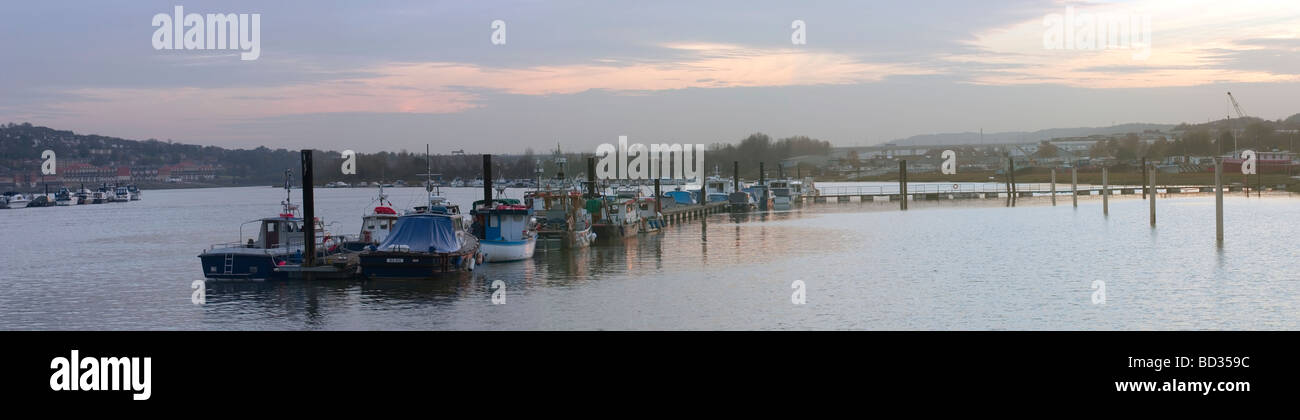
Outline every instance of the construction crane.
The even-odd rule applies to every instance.
[[[1239,119],[1244,120],[1246,116],[1239,104],[1235,99],[1231,92],[1227,92],[1227,95],[1234,110]],[[1231,126],[1231,115],[1228,115],[1227,119],[1229,131],[1233,134],[1234,144],[1234,151],[1238,149],[1237,140],[1238,136]]]

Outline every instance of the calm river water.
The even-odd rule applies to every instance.
[[[1055,208],[1043,197],[1022,200],[1018,208],[1003,208],[1001,200],[965,200],[916,203],[905,213],[890,203],[832,203],[807,205],[794,211],[737,217],[725,214],[667,228],[663,233],[574,252],[540,251],[531,261],[485,265],[473,273],[420,282],[207,282],[206,305],[191,304],[191,282],[202,279],[198,254],[211,243],[237,241],[241,222],[276,214],[285,191],[268,187],[145,191],[141,202],[0,211],[0,230],[7,239],[0,249],[0,329],[181,329],[185,330],[412,329],[867,329],[871,330],[1100,329],[1295,329],[1300,308],[1300,259],[1294,242],[1300,235],[1300,197],[1226,198],[1227,240],[1222,248],[1215,246],[1213,195],[1194,195],[1159,200],[1159,227],[1149,228],[1146,201],[1129,198],[1111,200],[1109,217],[1103,217],[1099,198],[1083,198],[1076,210],[1065,196]],[[317,189],[317,212],[338,233],[357,234],[361,215],[376,192],[371,189]],[[422,188],[389,189],[393,204],[407,209],[425,197]],[[446,189],[443,194],[465,207],[482,193],[477,188]],[[507,283],[506,304],[492,305],[490,284],[497,279]],[[806,287],[806,305],[791,304],[796,279]],[[1105,303],[1094,304],[1094,280],[1105,281]]]

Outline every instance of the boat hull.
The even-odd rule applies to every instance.
[[[359,257],[361,274],[368,278],[397,279],[426,279],[442,274],[469,271],[473,270],[476,264],[475,255],[469,252],[461,253],[435,253],[371,251],[361,253]]]
[[[634,224],[596,224],[593,229],[599,239],[603,241],[613,241],[633,237],[637,234],[638,226]]]
[[[585,248],[590,246],[598,235],[593,232],[591,226],[586,229],[579,231],[539,231],[539,235],[540,239],[549,245],[557,245],[562,248],[570,249]]]
[[[526,240],[518,241],[480,241],[480,250],[483,256],[484,262],[504,262],[524,260],[532,257],[535,251],[536,243],[536,238],[533,237]]]
[[[283,279],[287,277],[284,273],[275,270],[281,261],[286,261],[284,257],[271,254],[248,254],[219,252],[206,252],[199,256],[202,262],[204,276],[211,279],[240,280],[270,280]]]

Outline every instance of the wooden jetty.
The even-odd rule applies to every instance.
[[[711,203],[688,205],[679,205],[665,209],[661,209],[660,213],[662,214],[665,222],[670,224],[674,224],[686,222],[706,217],[711,214],[725,212],[728,206],[728,202],[716,202]]]
[[[1059,195],[1102,196],[1104,191],[1108,191],[1110,195],[1140,195],[1147,186],[1091,186],[1077,187],[1072,190],[1059,190],[1051,183],[1035,184],[1021,184],[1009,190],[1004,184],[968,184],[956,183],[949,185],[939,184],[907,185],[905,189],[891,185],[869,186],[818,186],[819,194],[814,196],[803,196],[804,201],[825,202],[829,201],[846,202],[894,201],[907,197],[910,201],[935,200],[978,199],[1020,198],[1033,197],[1054,197]],[[1215,186],[1185,185],[1171,185],[1156,188],[1157,192],[1163,194],[1198,193],[1214,193]]]

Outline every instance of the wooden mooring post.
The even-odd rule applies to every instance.
[[[1148,166],[1147,159],[1143,157],[1142,162],[1142,178],[1143,182],[1147,181],[1148,170]],[[1147,198],[1147,189],[1143,187],[1142,194],[1142,198]]]
[[[900,200],[900,210],[908,210],[907,187],[907,169],[906,160],[900,160],[899,163],[900,178],[899,185],[901,199]]]
[[[303,217],[303,225],[302,230],[304,239],[304,249],[301,267],[312,267],[316,265],[315,232],[315,225],[313,157],[313,151],[309,149],[302,149],[301,154]]]
[[[1153,167],[1149,171],[1149,201],[1150,223],[1152,227],[1156,227],[1156,172]]]
[[[1052,206],[1056,206],[1056,173],[1054,167],[1051,171],[1051,200]]]
[[[1102,175],[1103,187],[1101,191],[1103,199],[1103,214],[1108,216],[1109,185],[1108,180],[1108,168],[1102,168]]]
[[[1223,211],[1223,187],[1221,174],[1222,170],[1222,159],[1219,157],[1215,157],[1215,183],[1216,205],[1216,242],[1221,245],[1224,240]]]
[[[1072,176],[1072,183],[1071,192],[1073,205],[1074,209],[1078,207],[1077,180],[1077,167],[1072,166],[1071,170]]]

